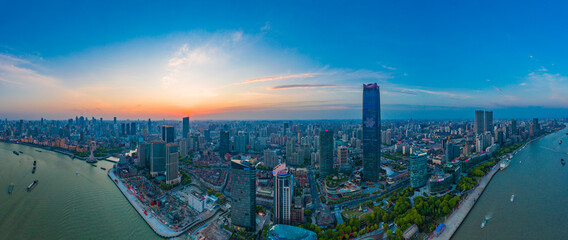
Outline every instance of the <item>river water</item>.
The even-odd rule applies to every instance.
[[[96,168],[85,162],[77,159],[73,160],[68,156],[45,150],[16,144],[0,143],[0,239],[160,239],[139,215],[100,167],[110,169],[114,163],[105,161],[98,162]],[[36,179],[40,182],[33,191],[27,192],[26,187]],[[8,187],[12,181],[15,185],[14,192],[8,196]],[[32,174],[33,160],[37,160],[37,168],[36,173]],[[24,152],[18,156],[11,152],[15,150]]]
[[[568,239],[568,165],[562,166],[559,159],[563,158],[568,162],[568,139],[567,130],[565,129],[534,141],[513,157],[509,167],[495,175],[474,207],[452,238],[453,239]],[[485,217],[491,218],[482,230],[480,225]],[[514,202],[510,202],[511,194],[515,195]],[[559,144],[560,139],[563,143]]]

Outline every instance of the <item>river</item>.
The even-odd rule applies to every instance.
[[[513,158],[509,167],[495,175],[476,204],[452,238],[457,240],[466,239],[566,239],[568,235],[568,165],[562,166],[559,159],[563,158],[568,162],[568,139],[567,130],[565,129],[544,137],[529,144]],[[480,225],[485,217],[490,218],[485,228],[481,229]],[[511,194],[515,195],[514,202],[510,202]],[[563,143],[559,144],[560,139]]]
[[[80,160],[74,160],[65,155],[37,148],[15,144],[5,143],[0,143],[0,235],[2,239],[160,239],[139,215],[100,167],[110,169],[114,163],[105,161],[99,161],[96,168]],[[27,192],[26,187],[36,179],[40,182],[34,190]],[[15,185],[14,192],[8,196],[8,187],[12,181]],[[37,168],[36,173],[32,174],[33,160],[37,160]],[[11,151],[23,151],[18,157]]]

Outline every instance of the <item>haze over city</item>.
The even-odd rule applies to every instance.
[[[129,2],[66,3],[38,2],[31,8],[28,2],[3,1],[0,6],[0,107],[8,119],[63,119],[78,115],[126,119],[162,118],[173,119],[188,115],[195,119],[360,119],[361,83],[378,82],[382,89],[383,118],[388,119],[466,119],[474,109],[499,109],[495,118],[522,117],[557,117],[567,113],[568,91],[566,52],[567,33],[554,29],[562,29],[566,21],[561,11],[567,6],[526,2],[513,4],[487,2],[415,2],[411,3],[395,2],[346,3],[337,1],[303,3],[210,3],[172,2],[168,4]]]

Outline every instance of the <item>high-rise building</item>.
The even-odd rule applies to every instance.
[[[269,149],[265,149],[264,152],[264,161],[263,165],[266,167],[273,168],[277,166],[279,164],[278,157],[275,152],[274,150]]]
[[[475,113],[475,117],[474,126],[476,135],[482,134],[488,131],[493,133],[493,112],[491,111],[476,110]]]
[[[446,142],[445,150],[446,158],[446,163],[448,163],[452,161],[456,156],[454,156],[454,146],[453,142],[452,142],[448,140],[447,144]]]
[[[277,165],[273,170],[274,182],[274,200],[275,220],[274,218],[276,224],[284,224],[291,225],[291,214],[292,198],[294,191],[293,176],[289,171],[285,163]]]
[[[182,134],[182,138],[188,138],[189,128],[189,124],[190,118],[188,117],[184,117],[183,119]]]
[[[380,131],[381,127],[380,110],[380,93],[379,86],[375,83],[371,84],[363,84],[363,111],[362,115],[363,131],[363,180],[366,181],[377,182],[379,179],[380,155],[380,147],[381,139]]]
[[[320,158],[319,156],[320,162],[320,167],[319,171],[320,173],[320,177],[325,177],[333,173],[333,166],[334,162],[333,155],[334,144],[333,137],[333,130],[324,129],[326,130],[320,130],[319,137],[319,144],[320,148],[319,150]]]
[[[167,144],[167,156],[165,165],[166,175],[166,184],[175,184],[180,182],[181,178],[179,174],[179,146],[176,144],[169,143],[171,144]]]
[[[130,135],[136,135],[137,133],[136,123],[135,122],[131,122],[133,123],[130,123]]]
[[[425,153],[418,153],[410,156],[410,166],[409,170],[410,180],[410,184],[411,188],[419,188],[426,185],[428,179],[427,176],[427,154]]]
[[[511,131],[512,135],[518,135],[517,120],[513,119],[512,121],[511,119]]]
[[[227,131],[224,131],[220,132],[219,152],[221,157],[223,157],[228,153],[230,152],[230,141],[229,132]]]
[[[150,172],[152,176],[155,176],[159,174],[163,174],[166,170],[165,168],[166,164],[166,154],[167,156],[166,142],[162,141],[153,141],[155,142],[151,142],[151,153],[150,151],[151,157]]]
[[[538,118],[533,118],[532,122],[533,128],[533,133],[534,135],[538,135],[540,132],[540,127]]]
[[[238,230],[254,232],[256,229],[256,169],[248,160],[231,160],[231,175],[230,179],[231,185],[231,221],[234,228]]]
[[[337,155],[338,163],[340,166],[348,164],[348,148],[345,146],[339,146],[337,150]]]
[[[162,129],[162,140],[166,142],[167,143],[173,143],[175,139],[175,134],[174,127],[172,126],[167,126],[165,125],[161,127]]]
[[[137,154],[139,160],[138,165],[146,168],[150,168],[151,158],[151,144],[142,142],[140,143],[138,143]]]

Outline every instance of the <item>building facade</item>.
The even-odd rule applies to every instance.
[[[282,163],[275,167],[273,171],[274,181],[274,205],[275,217],[274,219],[276,224],[284,224],[291,225],[291,220],[292,198],[294,193],[294,189],[293,176],[289,171],[285,163]]]
[[[380,95],[379,86],[375,83],[373,84],[363,84],[363,111],[362,115],[363,135],[363,180],[366,181],[377,182],[379,179],[380,153],[380,147],[381,139],[380,131],[381,127],[380,110]]]
[[[320,164],[320,177],[325,177],[333,173],[333,161],[334,163],[333,154],[333,131],[326,129],[320,131],[319,136],[319,140],[320,152],[319,150],[320,158],[319,156]]]
[[[410,184],[411,188],[419,188],[425,186],[427,182],[427,154],[425,153],[417,153],[419,154],[411,155],[410,158],[410,166],[409,170],[410,180]]]
[[[249,161],[243,160],[232,160],[231,163],[231,210],[231,221],[234,228],[241,231],[245,231],[254,232],[256,229],[256,169]]]

